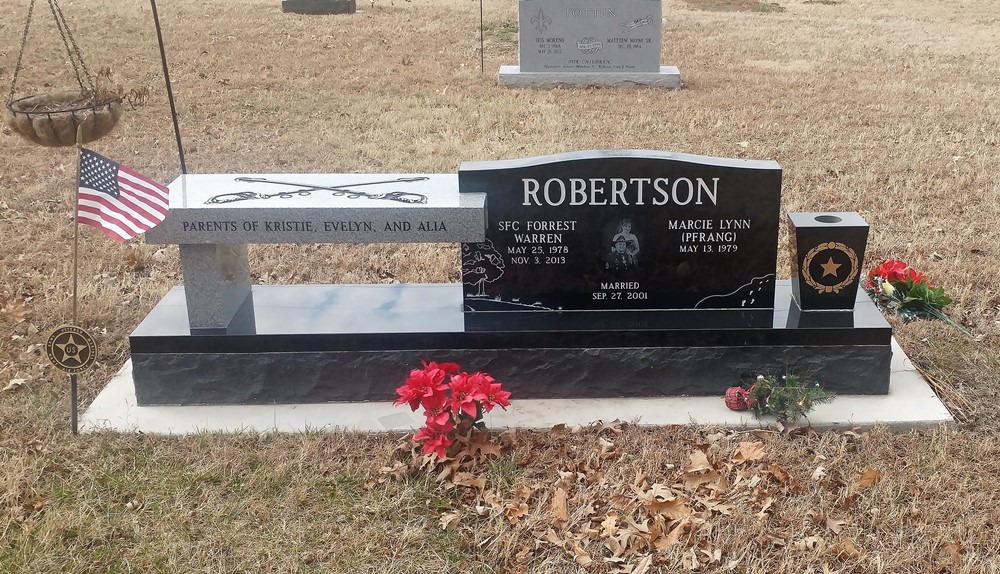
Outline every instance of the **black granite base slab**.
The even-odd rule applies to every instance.
[[[801,313],[791,300],[789,282],[778,281],[775,311],[756,311],[612,312],[462,313],[462,285],[326,285],[254,286],[249,321],[236,321],[227,334],[192,334],[187,325],[183,288],[172,289],[129,338],[138,404],[257,404],[377,400],[390,400],[410,369],[418,367],[421,359],[459,362],[464,369],[488,371],[519,398],[626,397],[721,394],[728,387],[761,374],[795,373],[816,378],[841,394],[883,394],[888,392],[891,328],[865,295],[859,296],[853,313]]]

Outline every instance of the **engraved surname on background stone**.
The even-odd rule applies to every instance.
[[[265,221],[264,223],[265,231],[276,232],[301,232],[303,231],[310,232],[314,231],[312,226],[312,222],[308,221]]]
[[[550,206],[555,207],[566,204],[571,206],[588,205],[644,205],[647,198],[655,207],[672,203],[681,206],[691,204],[702,205],[707,202],[717,206],[718,184],[720,178],[711,178],[711,186],[702,178],[693,179],[682,177],[672,181],[668,178],[570,178],[566,179],[550,178],[542,182],[534,178],[522,178],[523,198],[522,205]]]
[[[617,16],[613,8],[569,8],[565,9],[565,16],[572,18],[613,18]]]
[[[324,224],[324,231],[357,232],[370,232],[374,231],[372,222],[368,221],[326,221]]]

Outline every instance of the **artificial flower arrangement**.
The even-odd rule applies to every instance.
[[[747,386],[730,387],[725,394],[725,403],[730,409],[739,411],[752,410],[756,418],[773,414],[782,422],[794,422],[803,417],[817,404],[829,402],[835,398],[835,392],[824,390],[817,380],[810,384],[801,381],[799,377],[792,375],[786,375],[779,377],[758,375],[755,381]]]
[[[863,288],[880,308],[893,310],[905,320],[909,321],[918,318],[936,318],[948,321],[942,309],[952,301],[944,292],[943,287],[936,287],[928,281],[925,275],[917,271],[901,260],[889,259],[871,269]]]
[[[454,443],[459,435],[465,436],[477,431],[486,431],[483,416],[497,406],[505,410],[510,405],[508,392],[489,375],[481,372],[470,374],[461,371],[457,363],[423,362],[423,369],[413,369],[403,385],[395,390],[399,396],[394,405],[408,404],[413,411],[424,407],[425,425],[415,433],[413,440],[423,444],[423,454],[436,453],[438,457],[445,458],[449,447]]]

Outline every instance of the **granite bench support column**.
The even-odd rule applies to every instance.
[[[180,255],[190,329],[194,331],[224,333],[237,312],[251,294],[251,284],[247,244],[180,244]]]

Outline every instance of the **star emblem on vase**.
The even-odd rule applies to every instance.
[[[833,260],[831,255],[827,262],[820,265],[823,270],[823,277],[830,275],[837,277],[837,273],[839,268],[843,264],[835,263]]]

